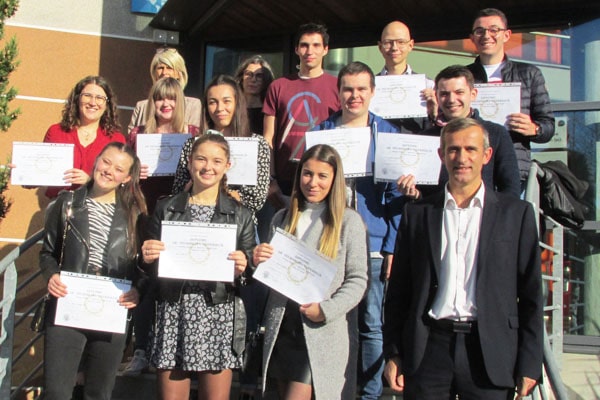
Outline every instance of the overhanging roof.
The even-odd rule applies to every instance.
[[[484,1],[462,0],[377,0],[371,1],[357,0],[169,0],[151,22],[151,27],[182,32],[184,38],[215,43],[278,36],[288,36],[294,33],[298,26],[307,22],[319,22],[327,25],[331,36],[331,47],[372,44],[377,40],[384,25],[393,20],[402,20],[411,28],[412,36],[418,41],[465,38],[471,27],[473,16],[479,9],[490,7],[498,8],[505,12],[512,30],[533,30],[545,27],[565,27],[600,17],[600,0],[500,0]]]

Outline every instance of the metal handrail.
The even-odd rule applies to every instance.
[[[13,357],[14,335],[15,327],[19,325],[35,306],[30,307],[25,314],[15,321],[15,302],[17,294],[25,287],[35,279],[39,274],[35,274],[17,287],[17,272],[15,261],[24,253],[41,239],[43,235],[43,229],[34,234],[13,250],[0,261],[0,275],[4,275],[3,299],[0,301],[1,311],[0,357],[0,399],[15,399],[20,394],[20,390],[42,367],[41,363],[32,370],[26,377],[22,383],[18,385],[16,390],[12,391],[12,373],[13,367],[29,349],[41,337],[40,333],[27,343],[24,349],[20,350],[16,357]]]

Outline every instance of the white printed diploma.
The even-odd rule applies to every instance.
[[[232,282],[234,278],[234,261],[226,259],[230,253],[236,250],[236,238],[237,226],[233,224],[222,224],[166,221],[162,221],[161,240],[165,246],[165,250],[160,253],[158,272],[158,276],[162,278],[171,278],[189,280]]]
[[[258,153],[259,139],[251,137],[225,137],[230,147],[230,158],[231,166],[227,173],[227,183],[230,185],[245,185],[254,186],[257,184],[258,168]]]
[[[147,176],[171,176],[175,174],[183,145],[191,136],[190,134],[172,133],[167,134],[147,133],[136,135],[136,152],[142,164],[148,165],[149,171]]]
[[[508,83],[474,84],[478,91],[477,99],[472,102],[472,107],[478,109],[480,117],[485,120],[494,122],[501,125],[505,126],[507,115],[514,113],[520,113],[521,95],[521,82],[511,82]]]
[[[362,176],[368,176],[372,175],[373,150],[372,151],[371,130],[368,126],[364,128],[344,128],[316,131],[309,131],[305,133],[306,149],[318,144],[327,144],[336,149],[342,160],[344,173],[345,177]]]
[[[408,75],[396,75],[376,76],[376,86],[375,95],[370,104],[369,110],[377,115],[387,119],[394,118],[406,118],[423,117],[427,116],[427,111],[426,102],[421,99],[421,91],[427,87],[427,77],[423,74],[410,74]]]
[[[328,292],[336,273],[337,268],[331,261],[316,250],[309,248],[300,240],[278,228],[270,243],[274,249],[274,253],[272,257],[259,265],[254,273],[253,277],[278,292],[300,304],[317,303],[329,298]]]
[[[11,172],[11,184],[16,185],[45,186],[69,186],[64,180],[64,172],[73,168],[74,156],[74,144],[52,143],[28,142],[13,142],[12,157],[11,162],[17,166]]]
[[[68,294],[64,297],[58,298],[55,319],[56,325],[99,331],[119,333],[125,333],[128,310],[117,302],[120,295],[131,290],[131,281],[108,277],[62,271],[60,275],[61,282],[66,285]]]
[[[376,181],[389,181],[396,182],[399,177],[403,175],[410,174],[414,175],[417,184],[432,185],[438,184],[441,165],[441,161],[438,155],[438,149],[440,145],[440,138],[436,136],[426,136],[409,134],[383,133],[378,134],[375,159],[375,172],[374,176]]]

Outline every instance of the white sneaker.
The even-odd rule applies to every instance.
[[[146,357],[146,354],[144,350],[139,349],[134,351],[134,355],[130,362],[125,368],[122,373],[122,375],[127,376],[135,376],[140,375],[142,371],[148,367],[148,361]]]

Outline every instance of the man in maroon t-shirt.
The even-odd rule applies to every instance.
[[[286,199],[281,195],[290,196],[293,178],[297,162],[304,152],[304,133],[327,119],[334,112],[341,109],[337,93],[337,79],[323,71],[323,58],[328,52],[328,44],[329,36],[324,25],[310,23],[300,26],[297,33],[295,51],[300,60],[298,73],[277,79],[269,87],[263,107],[264,119],[264,137],[273,149],[274,159],[273,178],[269,198],[271,204],[278,208],[282,207]]]

